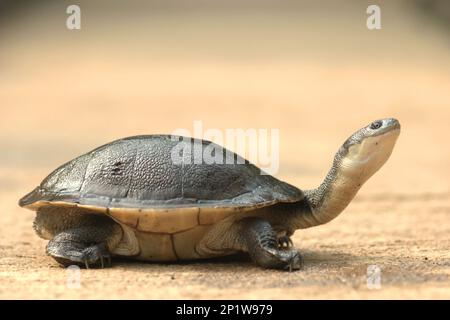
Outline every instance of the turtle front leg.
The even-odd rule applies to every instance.
[[[297,250],[293,249],[280,249],[279,240],[276,233],[273,229],[269,222],[259,218],[247,218],[238,222],[241,226],[241,240],[244,247],[254,262],[265,268],[282,269],[291,271],[301,269],[303,262],[303,258]]]
[[[88,268],[91,266],[99,266],[103,268],[107,265],[111,264],[110,248],[109,247],[112,243],[116,243],[122,232],[120,226],[116,225],[104,225],[100,226],[82,226],[63,231],[54,236],[47,245],[46,250],[47,254],[53,257],[61,266],[66,266],[74,264]]]

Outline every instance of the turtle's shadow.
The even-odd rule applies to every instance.
[[[206,270],[211,271],[215,269],[222,271],[229,269],[230,271],[234,271],[236,267],[257,267],[247,253],[238,253],[228,256],[196,260],[186,260],[170,262],[156,262],[138,261],[121,257],[114,258],[114,261],[118,264],[125,267],[135,266],[144,267],[145,269],[157,266],[169,269],[192,267],[199,271]],[[324,264],[329,265],[343,266],[355,261],[360,260],[365,258],[357,255],[354,255],[337,251],[318,251],[302,250],[301,252],[303,256],[306,268],[313,267],[319,267]]]
[[[253,263],[248,254],[242,253],[237,253],[229,256],[211,258],[201,259],[184,260],[165,262],[139,261],[130,258],[124,257],[114,257],[113,264],[116,263],[122,265],[127,265],[152,266],[190,266],[194,265],[199,266],[204,266],[213,264],[224,265],[232,265],[249,264]]]

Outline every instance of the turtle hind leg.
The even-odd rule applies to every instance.
[[[272,228],[269,222],[259,218],[247,218],[239,221],[240,227],[241,237],[240,241],[242,246],[249,254],[253,261],[262,267],[267,268],[289,270],[289,271],[301,269],[303,264],[303,260],[299,252],[294,249],[280,249],[276,233]]]
[[[120,226],[111,221],[111,224],[90,225],[77,227],[65,230],[59,233],[52,238],[47,245],[46,250],[47,254],[53,257],[61,266],[76,265],[83,266],[87,268],[94,266],[104,267],[110,264],[111,258],[109,250],[112,248],[108,248],[112,243],[116,243],[120,240],[122,232]]]

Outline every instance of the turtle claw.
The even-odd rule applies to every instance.
[[[103,244],[98,244],[87,248],[82,251],[82,261],[83,261],[86,268],[86,269],[90,269],[88,268],[93,265],[100,264],[100,268],[105,268],[105,258],[107,259],[108,265],[109,266],[111,266],[111,257],[105,245]]]
[[[286,265],[284,269],[289,271],[290,272],[297,270],[303,269],[304,265],[303,257],[302,256],[299,252],[295,251],[295,252],[290,259],[290,260]]]
[[[284,248],[288,248],[287,249],[294,247],[293,242],[289,236],[280,236],[282,237],[278,238],[278,246],[280,249]]]

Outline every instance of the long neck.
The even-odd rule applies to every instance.
[[[318,188],[306,191],[305,194],[306,201],[302,201],[298,203],[296,208],[295,223],[296,228],[305,228],[326,223],[335,218],[345,209],[361,187],[376,171],[380,169],[390,156],[396,141],[400,132],[399,126],[397,121],[392,128],[385,132],[380,134],[368,136],[361,139],[360,135],[364,134],[366,129],[364,128],[352,135],[341,147],[336,154],[331,168],[323,182]]]
[[[337,155],[331,168],[321,185],[315,189],[305,191],[307,207],[300,216],[297,226],[300,228],[306,228],[326,223],[335,218],[343,211],[354,197],[362,185],[368,178],[364,174],[364,170],[350,170],[342,165],[342,158]]]

